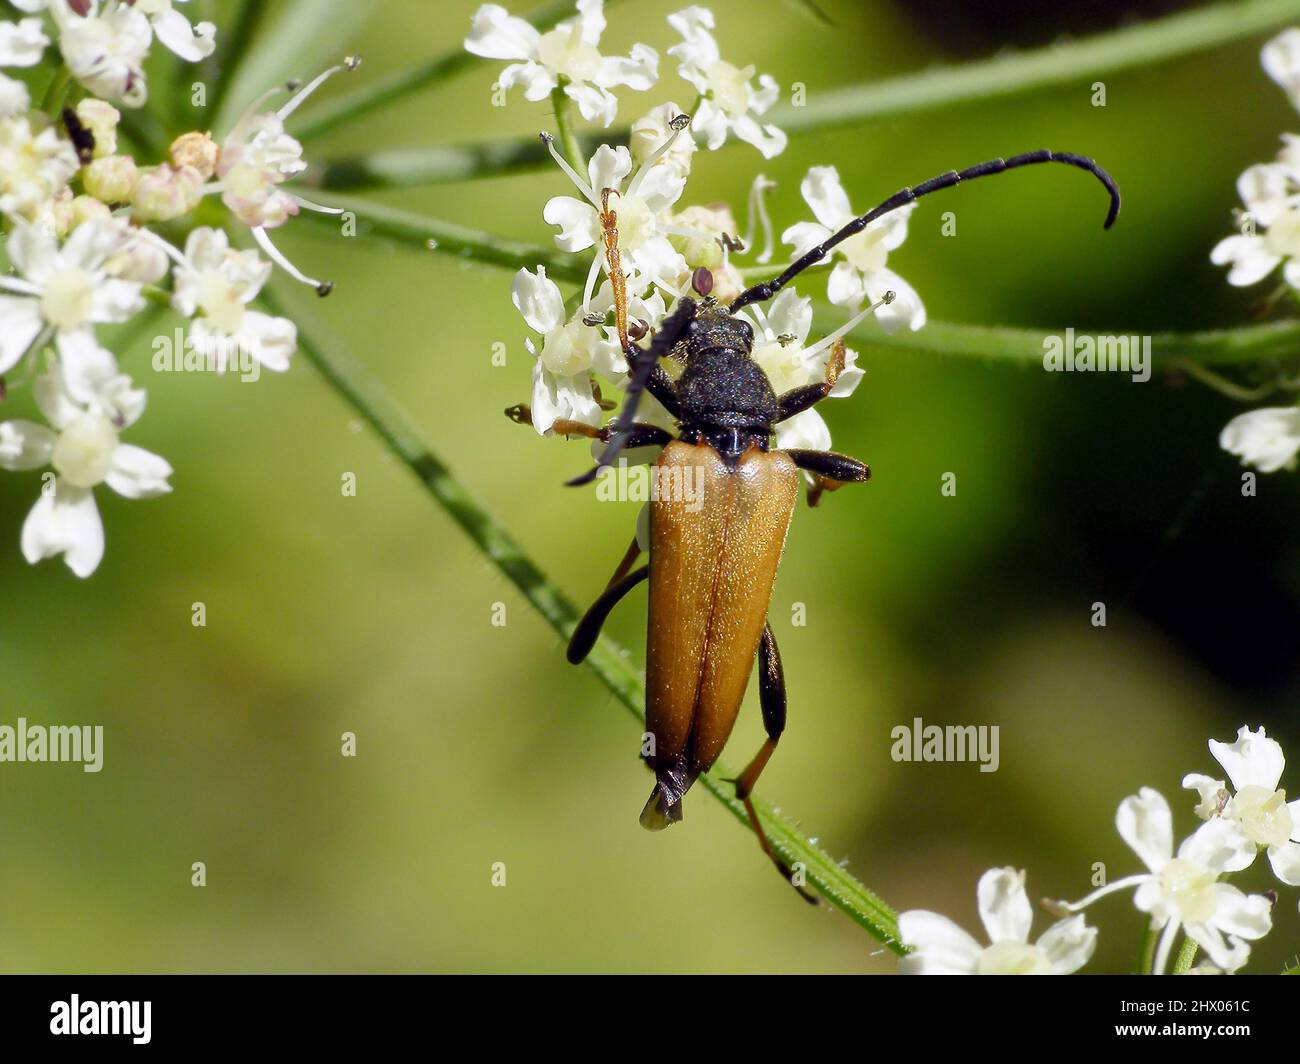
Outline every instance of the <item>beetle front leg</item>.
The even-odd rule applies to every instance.
[[[812,474],[815,483],[808,491],[808,504],[816,507],[823,492],[836,490],[846,483],[861,483],[869,479],[872,473],[867,465],[853,458],[835,452],[799,449],[790,449],[785,451],[794,461],[797,466]]]
[[[825,368],[824,378],[822,382],[793,389],[778,396],[778,410],[777,423],[782,422],[812,407],[829,396],[845,366],[846,351],[842,341],[837,341],[833,346]]]
[[[794,882],[794,872],[774,851],[758,817],[750,796],[760,775],[770,759],[785,728],[787,703],[783,669],[776,642],[769,623],[764,628],[758,652],[760,701],[765,730],[767,737],[758,753],[735,781],[736,797],[743,803],[762,849],[784,878],[811,904],[819,904],[816,895]]]

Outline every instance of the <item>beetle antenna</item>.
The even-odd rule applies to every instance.
[[[1025,166],[1046,163],[1060,163],[1076,167],[1092,174],[1104,185],[1111,199],[1104,226],[1107,230],[1112,226],[1120,211],[1120,195],[1118,186],[1111,175],[1090,158],[1067,152],[1055,152],[1045,149],[1014,156],[1008,159],[995,159],[958,171],[951,171],[928,180],[916,186],[904,188],[867,213],[851,221],[824,242],[805,253],[773,280],[755,285],[744,292],[729,306],[732,313],[745,306],[770,299],[799,274],[825,258],[836,245],[861,232],[874,221],[884,215],[914,202],[925,195],[952,187],[962,182]]]

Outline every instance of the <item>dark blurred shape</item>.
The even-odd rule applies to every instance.
[[[1137,20],[1147,20],[1200,5],[1172,0],[1063,0],[1050,4],[1027,0],[1003,0],[997,3],[970,3],[965,0],[894,0],[893,6],[952,57],[967,57],[990,54],[1007,47],[1030,47],[1045,44],[1065,34],[1082,36],[1123,26]]]

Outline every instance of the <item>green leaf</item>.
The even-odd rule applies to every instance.
[[[1300,0],[1229,0],[1153,21],[1018,54],[994,57],[952,67],[938,67],[890,79],[815,92],[803,108],[781,104],[765,116],[792,136],[1038,91],[1146,67],[1246,39],[1300,18]],[[531,137],[461,146],[442,146],[326,160],[311,179],[325,188],[395,187],[463,180],[482,175],[518,172],[542,164],[548,156]],[[627,128],[578,138],[587,156],[598,143],[627,143]]]
[[[576,608],[533,562],[499,522],[488,514],[423,440],[420,432],[378,379],[316,316],[298,287],[278,272],[262,296],[272,311],[290,318],[298,325],[300,350],[342,399],[370,424],[385,445],[414,473],[423,486],[558,634],[567,639],[580,617]],[[899,940],[895,912],[765,802],[753,800],[775,851],[789,864],[801,863],[808,879],[826,898],[896,954],[907,952]],[[626,652],[610,639],[602,635],[585,663],[639,722],[643,720],[644,684]],[[748,829],[748,819],[742,803],[736,801],[724,767],[719,766],[701,781]]]

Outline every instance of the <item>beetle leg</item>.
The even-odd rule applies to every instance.
[[[589,609],[576,626],[566,652],[567,660],[573,665],[583,661],[590,652],[606,619],[613,608],[625,595],[649,576],[649,566],[644,566],[608,588]]]
[[[786,392],[778,398],[778,410],[777,423],[784,421],[810,408],[829,396],[845,366],[846,351],[842,340],[835,342],[825,368],[824,378],[821,383],[799,387]]]
[[[642,349],[630,344],[624,349],[628,360],[630,380],[625,392],[624,405],[609,427],[612,434],[609,444],[602,453],[595,467],[586,473],[567,482],[567,486],[578,486],[593,481],[601,468],[611,464],[626,444],[628,432],[633,425],[638,401],[660,359],[668,355],[680,340],[685,337],[699,306],[691,298],[682,298],[671,314],[665,319],[648,348]]]
[[[630,448],[645,446],[662,446],[674,440],[672,434],[667,430],[652,424],[636,422],[630,427],[624,446]],[[614,434],[609,426],[603,428],[568,419],[559,419],[552,424],[550,431],[559,436],[579,436],[608,443]],[[532,426],[531,408],[526,404],[517,404],[505,410],[506,416],[514,423]]]
[[[787,703],[783,670],[778,648],[769,623],[765,625],[759,648],[759,668],[760,700],[764,726],[767,737],[759,751],[735,783],[737,798],[742,801],[762,849],[787,881],[792,883],[803,898],[813,904],[819,903],[817,897],[808,890],[793,883],[793,871],[773,850],[750,798],[754,786],[773,753],[785,726]]]
[[[793,459],[796,465],[812,475],[814,482],[808,492],[808,503],[811,508],[817,505],[823,492],[837,490],[846,483],[864,482],[871,477],[870,468],[864,463],[850,457],[833,452],[801,449],[790,449],[785,452]]]
[[[607,590],[617,584],[630,572],[633,565],[641,553],[641,548],[635,534],[624,556],[606,586]]]

